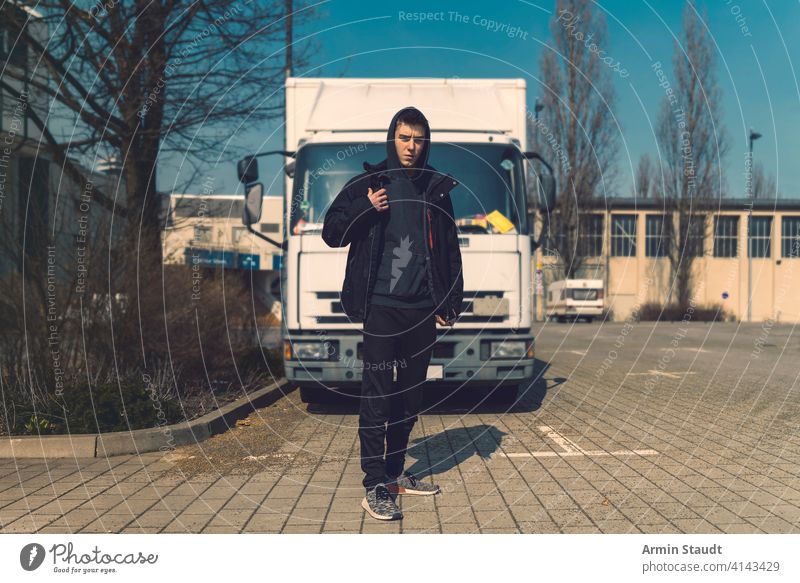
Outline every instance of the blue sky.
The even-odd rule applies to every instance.
[[[318,6],[323,15],[309,27],[296,31],[296,39],[309,34],[320,49],[312,58],[312,67],[295,71],[295,75],[365,77],[521,77],[527,80],[529,105],[543,92],[539,77],[539,59],[550,43],[549,22],[555,2],[511,0],[488,2],[381,2],[331,0]],[[800,147],[800,38],[800,3],[785,1],[767,3],[741,0],[698,1],[699,8],[708,10],[707,24],[716,44],[717,74],[723,94],[723,122],[728,133],[730,152],[724,161],[729,195],[744,196],[744,159],[747,148],[747,128],[751,126],[764,135],[755,145],[755,159],[778,179],[778,187],[785,197],[800,198],[800,165],[796,160]],[[674,38],[681,36],[682,1],[609,0],[596,3],[606,14],[609,29],[607,53],[631,73],[626,79],[614,74],[617,97],[616,113],[620,142],[618,194],[627,196],[631,191],[631,176],[642,153],[656,157],[656,142],[650,125],[655,123],[663,94],[649,65],[660,60],[670,72]],[[262,141],[275,127],[250,128],[236,141],[265,149],[280,148],[280,140]],[[218,192],[238,192],[234,164],[213,169]],[[524,31],[513,38],[475,23],[483,17]],[[399,12],[444,12],[443,20],[426,22],[403,21]],[[162,187],[172,183],[174,172],[163,166]],[[461,20],[451,16],[450,11],[463,15]],[[266,174],[270,168],[265,163],[261,173]]]

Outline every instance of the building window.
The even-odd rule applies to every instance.
[[[716,216],[714,230],[714,246],[713,253],[714,257],[721,257],[730,258],[738,256],[738,233],[739,217],[735,216]]]
[[[611,255],[621,257],[632,257],[636,255],[636,215],[612,215],[611,236]]]
[[[782,225],[782,235],[781,239],[782,245],[782,258],[796,258],[800,257],[800,216],[784,216],[781,221]]]
[[[688,223],[687,227],[688,231],[685,241],[685,245],[684,254],[688,257],[701,257],[704,253],[705,227],[705,215],[692,214],[688,216]]]
[[[280,224],[276,223],[263,223],[259,226],[262,233],[278,233],[280,230]]]
[[[597,214],[584,214],[579,216],[579,229],[577,245],[578,251],[578,255],[584,257],[598,257],[602,255],[603,247],[603,215]]]
[[[646,257],[663,257],[667,255],[669,248],[670,238],[672,231],[672,219],[671,215],[646,215],[645,251]]]
[[[543,256],[552,257],[561,257],[560,249],[562,248],[565,243],[565,236],[563,232],[556,233],[551,226],[551,228],[548,233],[542,249]]]
[[[234,246],[240,245],[243,236],[246,231],[246,227],[232,227],[232,241]]]
[[[50,231],[48,227],[48,223],[50,212],[50,162],[42,157],[20,156],[17,161],[18,178],[18,191],[21,195],[20,199],[23,203],[18,206],[19,218],[19,228],[18,241],[24,244],[24,251],[27,256],[34,256],[43,253],[50,239]]]
[[[212,230],[211,227],[203,226],[195,226],[193,240],[197,243],[210,243],[211,241]]]
[[[763,258],[771,257],[771,231],[772,217],[766,216],[750,216],[749,230],[749,242],[748,249],[750,257]]]
[[[23,39],[19,39],[8,29],[4,28],[0,30],[0,59],[9,63],[20,67],[24,67],[27,53],[27,45]]]

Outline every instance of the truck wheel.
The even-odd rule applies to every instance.
[[[308,404],[319,403],[331,403],[335,401],[336,393],[329,389],[322,387],[302,387],[299,389],[301,401]]]

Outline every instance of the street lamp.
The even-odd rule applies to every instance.
[[[746,242],[748,257],[748,289],[747,312],[747,321],[752,322],[752,260],[751,237],[751,226],[753,199],[753,142],[763,136],[751,128],[749,129],[749,162],[750,166],[747,178],[747,196],[749,200],[749,207],[747,233],[747,242]]]

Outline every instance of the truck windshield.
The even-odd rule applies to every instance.
[[[438,170],[453,175],[460,184],[450,192],[456,222],[461,233],[527,234],[526,214],[525,171],[524,161],[517,148],[504,144],[450,144],[433,142],[428,163]],[[296,160],[293,191],[291,201],[290,234],[321,233],[325,212],[346,182],[354,176],[363,172],[363,161],[377,163],[385,158],[385,143],[340,143],[336,144],[311,144],[299,149]]]

